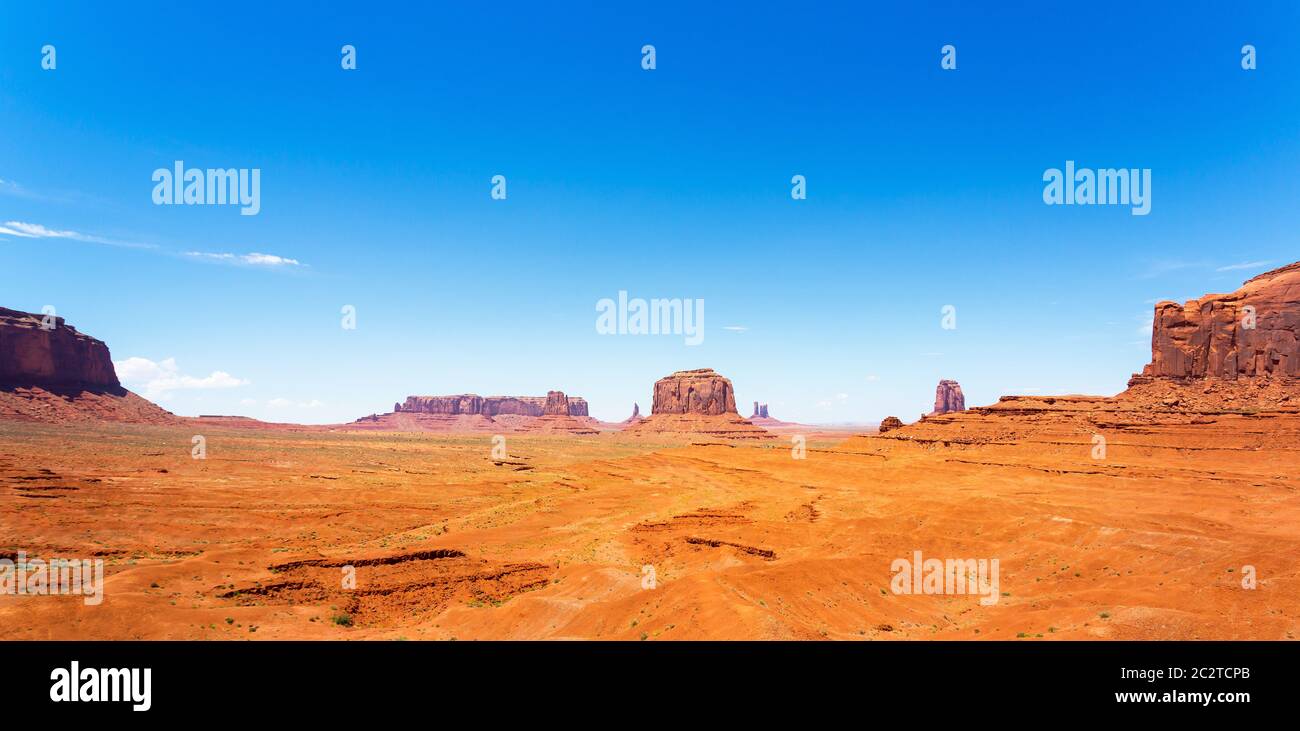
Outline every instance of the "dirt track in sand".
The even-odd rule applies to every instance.
[[[41,639],[379,639],[892,639],[1295,638],[1300,622],[1300,415],[1222,414],[1200,423],[1125,424],[1113,414],[1095,418],[1090,428],[1018,429],[1015,441],[987,419],[965,432],[957,422],[932,433],[926,425],[881,437],[810,438],[806,460],[793,460],[787,436],[761,443],[691,444],[689,439],[638,439],[625,435],[508,437],[508,457],[494,462],[488,436],[207,429],[207,460],[190,458],[193,427],[0,425],[0,555],[105,559],[104,603],[86,607],[80,598],[0,596],[0,618],[8,638]],[[998,602],[984,607],[974,595],[897,595],[890,591],[890,562],[919,550],[925,557],[1000,559]],[[1106,459],[1092,459],[1091,428],[1108,435]],[[1256,568],[1257,589],[1241,588],[1244,566]],[[643,589],[643,566],[654,566],[657,588]],[[355,589],[341,584],[347,565],[355,570]]]

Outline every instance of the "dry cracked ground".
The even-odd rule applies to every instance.
[[[609,433],[588,437],[509,436],[506,458],[493,460],[490,436],[211,429],[206,435],[207,459],[191,458],[191,428],[120,425],[70,426],[0,423],[0,554],[47,558],[103,558],[106,576],[103,604],[88,607],[79,597],[0,596],[0,622],[15,639],[951,639],[1292,639],[1300,629],[1300,416],[1226,415],[1209,424],[1136,425],[1119,423],[1029,431],[1010,439],[991,426],[972,439],[927,438],[924,428],[905,436],[810,437],[806,459],[793,459],[788,436],[758,444],[693,444],[689,437],[653,440]],[[917,551],[926,556],[1000,560],[997,602],[983,606],[974,594],[894,594],[890,564]],[[1108,434],[1106,459],[1094,459],[1092,429]],[[1243,588],[1243,570],[1258,578],[1254,589]]]

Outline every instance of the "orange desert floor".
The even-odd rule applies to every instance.
[[[491,436],[205,428],[207,458],[191,458],[193,427],[0,423],[0,556],[104,559],[106,578],[102,605],[86,606],[80,597],[0,596],[0,621],[10,639],[918,639],[1293,639],[1300,630],[1300,416],[1240,413],[1191,423],[1106,425],[1106,458],[1096,459],[1091,431],[1072,427],[1023,430],[1014,440],[987,426],[973,439],[928,438],[927,423],[887,435],[808,439],[805,459],[794,459],[789,435],[753,443],[715,444],[617,434],[507,437],[507,457],[493,460]],[[997,604],[982,606],[975,595],[902,595],[891,592],[891,563],[918,550],[927,558],[999,559]],[[1242,588],[1244,572],[1257,578],[1256,589]],[[941,433],[960,433],[960,418]],[[342,586],[352,570],[356,588]]]

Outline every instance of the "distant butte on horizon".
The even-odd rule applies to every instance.
[[[1233,293],[1205,295],[1182,304],[1166,300],[1154,305],[1151,361],[1131,378],[1125,395],[1165,393],[1170,386],[1204,382],[1203,393],[1181,397],[1201,401],[1213,398],[1233,403],[1291,401],[1290,391],[1300,373],[1300,261],[1252,277]],[[651,415],[643,416],[635,404],[633,416],[623,422],[607,423],[590,418],[587,400],[552,390],[547,396],[409,396],[386,415],[375,414],[335,428],[408,428],[420,420],[452,430],[478,431],[499,424],[525,430],[544,428],[579,433],[623,429],[629,433],[696,432],[731,438],[769,437],[763,426],[776,427],[789,424],[770,417],[766,404],[754,401],[754,414],[748,421],[737,413],[732,382],[708,367],[675,372],[655,382]],[[183,419],[213,417],[179,417],[120,386],[107,344],[72,328],[64,319],[0,308],[0,418],[53,422],[96,420],[172,424]],[[965,400],[958,382],[945,379],[938,385],[932,417],[964,411]],[[218,417],[232,424],[265,423],[239,417]],[[898,428],[891,420],[885,428]]]

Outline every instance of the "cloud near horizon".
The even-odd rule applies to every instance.
[[[159,362],[140,357],[132,357],[113,363],[119,379],[125,384],[134,389],[140,389],[142,396],[152,399],[165,396],[170,392],[180,390],[200,390],[232,388],[247,385],[249,381],[234,377],[223,371],[214,371],[206,377],[197,377],[181,374],[174,358],[167,358]]]

